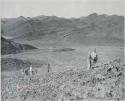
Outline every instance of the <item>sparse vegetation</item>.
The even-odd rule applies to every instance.
[[[124,95],[125,85],[123,81],[124,81],[124,72],[125,66],[118,61],[120,60],[115,60],[106,64],[102,64],[98,66],[95,66],[92,71],[86,70],[83,68],[75,70],[67,70],[63,72],[57,73],[49,73],[44,77],[42,77],[36,74],[37,75],[29,76],[25,76],[20,73],[20,71],[16,72],[9,77],[10,78],[2,79],[2,101],[7,101],[7,99],[19,99],[19,101],[75,101],[79,101],[89,99],[95,99],[102,100],[100,99],[107,100],[125,100]]]

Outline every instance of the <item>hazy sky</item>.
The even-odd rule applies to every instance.
[[[6,17],[8,18],[21,16],[30,17],[42,15],[56,16],[65,17],[75,17],[86,16],[90,14],[96,12],[94,13],[102,14],[106,14],[113,15],[111,14],[125,15],[125,0],[2,0],[0,1],[1,13],[1,17]]]

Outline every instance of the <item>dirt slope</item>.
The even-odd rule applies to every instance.
[[[23,101],[80,101],[93,99],[98,100],[125,100],[124,95],[125,85],[123,81],[124,77],[124,72],[125,66],[121,64],[119,60],[115,60],[106,64],[103,64],[99,66],[95,66],[91,72],[87,70],[83,69],[73,70],[68,70],[57,74],[53,73],[49,73],[44,77],[41,76],[37,74],[32,76],[27,77],[23,75],[22,75],[18,72],[16,76],[12,75],[11,76],[10,78],[6,79],[2,79],[2,101],[7,101],[7,99],[13,99],[13,101]]]

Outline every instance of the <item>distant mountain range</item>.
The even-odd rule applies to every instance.
[[[30,45],[24,44],[15,43],[14,41],[8,40],[2,37],[1,38],[1,53],[2,55],[7,54],[12,54],[19,53],[25,50],[37,49],[37,48]]]
[[[103,45],[110,45],[123,46],[124,42],[124,16],[112,15],[111,16],[105,15],[99,15],[95,13],[93,13],[88,16],[79,18],[68,18],[70,19],[53,16],[39,16],[30,18],[30,17],[24,18],[26,17],[21,16],[17,18],[5,19],[7,18],[5,18],[1,20],[2,26],[1,24],[2,35],[6,36],[11,37],[14,39],[34,40],[47,40],[45,39],[53,40],[63,40],[72,42],[76,42],[81,44],[85,44]]]

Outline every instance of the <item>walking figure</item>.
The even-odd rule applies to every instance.
[[[35,73],[32,72],[34,72],[31,64],[29,68],[24,68],[23,70],[23,74],[28,75],[26,76],[31,76]]]
[[[96,64],[98,60],[98,56],[96,52],[96,48],[95,47],[94,51],[90,52],[88,56],[88,69],[91,70],[93,65]]]

